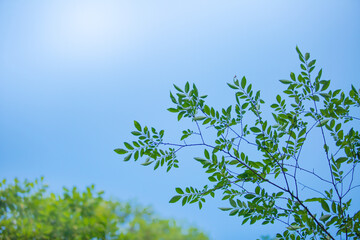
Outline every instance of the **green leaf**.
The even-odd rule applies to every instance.
[[[133,150],[134,149],[133,146],[132,147],[129,143],[125,142],[124,143],[125,147],[130,150]]]
[[[249,84],[246,91],[249,95],[250,94],[252,86],[252,84]]]
[[[180,140],[182,141],[183,140],[190,136],[191,135],[188,135],[184,134],[181,138]]]
[[[297,225],[292,225],[286,228],[289,229],[287,230],[294,231],[300,229],[301,227]]]
[[[315,198],[317,197],[314,198],[306,199],[305,202],[319,202],[323,201],[323,198]]]
[[[312,67],[316,62],[315,58],[314,60],[310,61],[308,65],[308,67]]]
[[[281,83],[286,84],[290,84],[293,82],[290,80],[279,80]]]
[[[189,91],[189,82],[186,82],[185,87],[185,92],[188,93]]]
[[[208,159],[210,159],[210,155],[207,149],[204,149],[204,156]]]
[[[179,87],[174,84],[173,83],[174,88],[180,92],[183,92]]]
[[[296,81],[296,77],[294,73],[292,71],[290,74],[290,78],[294,81]]]
[[[337,211],[335,202],[332,202],[331,207],[333,212],[336,213]]]
[[[132,153],[128,154],[124,159],[124,161],[129,161],[132,155]]]
[[[251,127],[250,130],[255,133],[258,133],[262,131],[258,128],[256,127]]]
[[[181,188],[177,188],[175,189],[177,193],[182,194],[184,194],[183,190]]]
[[[167,110],[170,112],[174,113],[179,112],[179,110],[175,108],[168,108]]]
[[[140,136],[142,134],[140,132],[136,131],[132,131],[131,133],[135,136]]]
[[[239,209],[236,209],[232,210],[229,214],[229,216],[233,216],[236,215],[239,211]]]
[[[195,160],[201,162],[199,163],[207,162],[207,160],[199,157],[194,157]]]
[[[336,162],[336,163],[341,164],[349,159],[346,157],[341,157],[337,159]]]
[[[320,219],[321,221],[325,222],[332,216],[328,214],[321,216]]]
[[[244,89],[246,85],[246,80],[245,76],[244,76],[241,81],[241,87]]]
[[[233,208],[237,207],[236,203],[233,199],[229,199],[229,201],[232,207],[235,207]]]
[[[233,208],[225,208],[219,207],[220,210],[224,211],[228,211],[232,209]]]
[[[216,169],[214,168],[210,168],[205,172],[208,173],[212,173],[216,171]]]
[[[176,98],[175,98],[171,92],[170,93],[170,97],[173,103],[177,104]]]
[[[358,91],[356,89],[352,84],[351,87],[351,88],[354,94],[357,95],[358,95]],[[360,91],[359,90],[359,92],[360,92]]]
[[[174,203],[180,200],[181,198],[181,196],[179,195],[175,195],[177,196],[173,196],[170,200],[169,203]]]
[[[160,161],[157,161],[154,166],[154,170],[156,170],[160,165]]]
[[[282,96],[278,95],[276,97],[277,102],[280,103],[281,101],[281,97]]]
[[[320,123],[316,125],[316,127],[320,127],[325,125],[329,120],[330,119],[325,119],[321,121],[320,122]]]
[[[196,116],[198,117],[194,117],[193,120],[198,121],[204,120],[206,117],[204,116]]]
[[[246,194],[244,197],[247,199],[251,199],[255,197],[255,195],[251,194]]]
[[[325,98],[327,98],[331,97],[331,95],[326,93],[320,93],[321,96]]]
[[[139,151],[136,151],[134,155],[134,160],[136,161],[139,157]]]
[[[330,209],[326,201],[322,200],[321,203],[322,208],[327,212],[330,212]]]
[[[115,152],[119,154],[124,154],[128,152],[127,150],[119,148],[113,150],[115,151]]]
[[[323,80],[319,82],[323,85],[322,86],[321,91],[325,91],[329,86],[330,84],[330,80]]]
[[[228,86],[233,89],[238,89],[238,87],[233,85],[229,83],[227,83]]]
[[[140,165],[147,166],[153,163],[155,161],[147,161],[143,163]]]
[[[304,63],[305,62],[303,58],[303,56],[301,52],[298,47],[299,46],[296,46],[296,50],[299,56],[300,61]]]
[[[182,201],[182,205],[183,207],[186,203],[188,198],[189,197],[185,196]]]
[[[177,118],[179,122],[185,113],[185,111],[181,111],[181,113],[180,111]]]
[[[141,125],[136,121],[134,121],[134,125],[136,129],[140,132],[141,132]]]

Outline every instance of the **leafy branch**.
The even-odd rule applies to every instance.
[[[249,221],[251,225],[258,221],[267,224],[277,221],[284,223],[287,229],[282,233],[277,234],[277,239],[335,239],[337,235],[345,239],[360,239],[360,211],[350,215],[351,194],[359,185],[355,176],[356,167],[360,160],[360,135],[353,121],[360,120],[353,109],[360,107],[359,91],[352,85],[349,94],[339,89],[329,90],[330,80],[322,80],[322,69],[311,79],[315,69],[316,59],[310,59],[310,53],[304,54],[296,47],[300,63],[300,74],[290,73],[290,79],[279,80],[286,88],[282,95],[276,95],[274,103],[270,104],[272,119],[267,117],[263,110],[266,106],[260,92],[254,90],[245,77],[240,80],[235,76],[232,83],[228,83],[229,87],[235,91],[235,104],[219,110],[205,104],[206,95],[200,95],[195,84],[186,83],[183,89],[175,85],[175,93],[169,93],[174,106],[167,110],[176,114],[178,121],[187,118],[194,122],[194,129],[183,130],[179,143],[170,143],[163,140],[164,130],[157,132],[154,128],[142,127],[138,122],[134,122],[136,130],[131,133],[139,140],[124,144],[125,148],[114,149],[118,154],[126,154],[124,161],[128,161],[133,157],[135,161],[142,157],[146,158],[143,165],[155,164],[154,169],[166,165],[168,171],[173,167],[177,168],[179,162],[176,157],[178,151],[190,148],[202,148],[204,152],[203,157],[194,157],[202,166],[212,187],[207,185],[200,189],[192,187],[174,189],[178,192],[169,202],[174,203],[181,200],[182,205],[198,203],[200,209],[208,196],[215,197],[215,192],[220,192],[222,199],[229,202],[229,207],[219,208],[224,211],[229,211],[229,215],[243,217],[243,224]],[[327,177],[323,176],[323,171],[305,168],[307,159],[301,158],[306,150],[305,145],[310,135],[315,135],[320,132],[321,143],[318,147],[318,151],[324,151],[324,159],[318,159],[328,166]],[[309,179],[316,187],[319,183],[326,188],[318,188],[308,185]],[[214,129],[216,134],[208,140],[211,133],[208,129]],[[250,152],[247,146],[255,148],[257,153]],[[189,144],[184,139],[191,139],[196,142]],[[306,180],[301,174],[306,173]],[[309,194],[316,196],[309,199]]]

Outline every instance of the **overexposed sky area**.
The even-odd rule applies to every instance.
[[[256,89],[260,89],[266,102],[270,104],[283,86],[277,80],[287,78],[291,71],[299,72],[298,59],[295,49],[296,44],[304,51],[309,51],[323,70],[324,79],[331,79],[333,88],[350,89],[351,83],[359,87],[360,47],[360,2],[356,0],[348,1],[188,1],[125,1],[97,0],[83,1],[77,0],[21,1],[1,0],[0,6],[0,174],[2,178],[32,179],[43,176],[53,191],[60,192],[62,186],[83,188],[94,183],[99,190],[105,190],[107,196],[123,200],[135,200],[144,205],[152,205],[160,216],[175,218],[195,225],[215,239],[255,239],[263,235],[274,235],[283,226],[241,225],[241,219],[229,216],[216,208],[228,203],[210,199],[200,212],[196,206],[184,206],[168,203],[177,186],[201,186],[207,182],[207,176],[203,174],[201,166],[194,161],[192,152],[183,152],[179,154],[180,168],[165,174],[165,170],[155,171],[132,162],[126,163],[112,150],[131,138],[130,132],[133,128],[133,120],[167,130],[169,140],[177,140],[183,128],[188,128],[190,124],[181,125],[173,114],[165,110],[172,105],[168,95],[173,83],[182,86],[186,81],[195,82],[201,93],[208,94],[209,104],[224,107],[234,103],[233,92],[225,85],[235,76],[246,76]],[[309,153],[316,151],[308,146]]]

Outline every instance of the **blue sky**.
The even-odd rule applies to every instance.
[[[142,123],[164,129],[174,140],[183,128],[173,115],[165,110],[172,105],[168,95],[173,83],[181,86],[187,81],[196,83],[201,93],[209,95],[208,102],[218,107],[234,103],[233,93],[226,85],[235,75],[247,77],[257,89],[261,90],[266,101],[271,103],[281,86],[278,80],[289,77],[290,71],[298,71],[298,60],[295,50],[296,44],[304,51],[309,51],[323,70],[325,79],[332,79],[332,87],[347,89],[353,84],[359,84],[360,50],[360,1],[133,1],[92,0],[88,1],[39,1],[20,1],[0,0],[0,176],[6,178],[33,179],[42,175],[53,191],[60,191],[62,186],[70,187],[75,185],[81,188],[94,183],[99,190],[105,190],[107,195],[122,200],[136,200],[141,204],[153,206],[159,215],[184,220],[201,228],[214,239],[255,239],[261,235],[273,234],[282,226],[240,225],[241,219],[229,217],[216,208],[226,204],[216,200],[208,202],[200,212],[195,206],[185,206],[167,204],[176,187],[189,185],[200,186],[207,182],[200,166],[193,161],[191,152],[180,153],[180,169],[167,173],[163,170],[155,172],[136,163],[125,163],[112,150],[131,138],[130,132],[135,119]]]

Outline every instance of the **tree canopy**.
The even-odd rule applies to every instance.
[[[48,186],[43,183],[43,178],[33,182],[25,181],[21,184],[16,178],[14,184],[10,184],[3,180],[0,184],[0,239],[102,239],[137,240],[144,239],[205,240],[209,238],[197,229],[193,227],[186,228],[176,223],[175,220],[158,218],[150,208],[145,208],[129,203],[123,203],[116,201],[106,200],[102,197],[103,192],[95,192],[94,185],[87,187],[85,191],[79,191],[75,186],[71,189],[63,188],[63,193],[59,195],[54,194],[47,191]]]
[[[200,209],[209,196],[214,197],[217,192],[223,200],[228,202],[228,206],[220,208],[231,216],[243,217],[243,223],[253,223],[271,224],[278,220],[286,226],[285,231],[277,234],[277,239],[360,239],[360,211],[352,206],[352,195],[360,188],[357,167],[360,160],[360,137],[358,129],[360,119],[356,110],[360,107],[360,91],[352,85],[348,93],[340,89],[329,90],[331,81],[322,79],[322,68],[315,73],[316,59],[311,59],[309,53],[304,54],[296,47],[300,63],[300,73],[296,74],[291,71],[289,79],[279,80],[285,87],[282,93],[276,94],[275,101],[267,106],[261,95],[245,77],[239,79],[235,76],[232,82],[227,84],[235,93],[235,103],[218,110],[205,104],[206,95],[200,95],[195,84],[186,83],[184,89],[174,85],[176,93],[169,93],[174,106],[168,111],[177,114],[177,120],[190,119],[194,124],[194,128],[182,130],[181,142],[166,142],[163,129],[159,131],[152,127],[142,126],[138,121],[134,122],[135,130],[131,132],[137,139],[131,142],[124,142],[124,147],[115,149],[116,153],[125,155],[124,161],[145,159],[142,165],[153,165],[155,170],[164,165],[167,170],[180,167],[177,153],[181,150],[193,148],[202,148],[203,156],[194,157],[208,175],[209,184],[199,188],[191,186],[183,188],[175,187],[176,195],[170,199],[171,204],[180,201],[182,205],[197,203]],[[314,152],[322,153],[314,158]],[[314,161],[319,167],[314,170]]]

